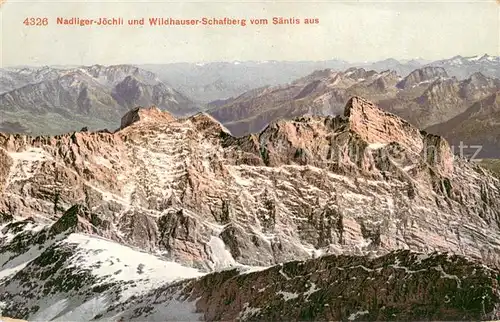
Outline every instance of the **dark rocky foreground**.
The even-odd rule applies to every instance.
[[[147,312],[167,299],[165,294],[173,294],[175,289],[183,287],[184,298],[196,301],[197,311],[202,313],[203,319],[209,321],[230,321],[234,320],[255,321],[283,321],[381,320],[481,320],[498,318],[500,313],[500,272],[458,256],[437,253],[426,255],[404,250],[392,252],[384,256],[371,259],[360,256],[327,256],[303,262],[297,261],[250,273],[240,273],[237,269],[213,273],[197,279],[158,289],[135,301],[139,304],[130,317],[142,316],[147,319]]]
[[[138,289],[142,283],[150,281],[150,277],[141,270],[147,270],[147,264],[128,257],[128,263],[136,264],[141,279],[125,281],[113,278],[123,270],[118,267],[104,275],[96,273],[108,261],[127,261],[126,254],[116,254],[116,258],[105,258],[85,268],[85,257],[91,257],[103,251],[98,249],[83,253],[78,244],[71,240],[75,234],[97,232],[104,225],[93,218],[83,206],[74,206],[54,224],[37,231],[28,231],[27,227],[35,222],[31,219],[10,223],[2,231],[16,236],[2,246],[1,253],[9,257],[6,263],[11,263],[28,254],[36,254],[29,264],[0,285],[0,301],[10,304],[4,308],[4,314],[14,317],[27,319],[41,309],[46,297],[60,298],[62,293],[71,295],[73,303],[83,304],[103,296],[110,301],[107,306],[87,314],[85,321],[190,321],[194,319],[209,321],[257,321],[434,320],[490,320],[500,317],[500,271],[461,256],[437,252],[426,254],[405,250],[397,250],[378,257],[363,256],[329,255],[305,261],[293,261],[266,268],[237,268],[214,272],[200,277],[170,282],[161,282],[159,286],[147,284],[149,289],[141,293]],[[179,315],[171,315],[187,308],[189,311]],[[131,290],[137,295],[123,296]],[[157,272],[169,276],[169,271]],[[53,320],[65,315],[59,314]]]

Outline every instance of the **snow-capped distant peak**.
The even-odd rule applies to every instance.
[[[477,55],[469,58],[467,59],[470,61],[476,61],[480,59],[481,59],[482,56]]]
[[[480,59],[480,61],[496,62],[500,62],[500,57],[498,56],[491,56],[487,54],[483,55]]]
[[[500,62],[500,57],[496,56],[491,56],[487,54],[483,54],[485,55],[477,55],[466,58],[467,61],[472,62],[479,62],[477,63],[486,62]]]
[[[453,58],[450,62],[452,64],[458,65],[462,65],[463,63],[462,58],[460,57],[455,57],[457,58]]]

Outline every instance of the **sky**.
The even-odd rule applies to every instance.
[[[500,4],[494,0],[414,1],[251,1],[57,1],[0,0],[1,40],[1,55],[0,66],[33,65],[152,64],[181,62],[242,61],[284,60],[291,61],[340,59],[352,62],[373,61],[388,58],[404,59],[421,58],[432,60],[452,57],[456,55],[469,56],[487,54],[500,56]],[[246,26],[121,26],[68,26],[55,24],[57,17],[91,19],[120,17],[124,20],[157,17],[181,19],[222,18],[226,17],[247,20]],[[296,18],[302,21],[297,25],[272,25],[272,17]],[[27,26],[22,23],[28,17],[47,18],[48,26]],[[268,18],[270,25],[250,25],[250,18]],[[319,19],[319,24],[306,25],[302,22],[307,18]]]

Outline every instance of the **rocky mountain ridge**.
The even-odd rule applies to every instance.
[[[464,112],[447,121],[427,129],[429,131],[445,137],[458,149],[463,148],[464,154],[473,156],[477,158],[481,157],[486,158],[500,158],[500,133],[499,129],[500,119],[500,92],[497,92],[476,102]]]
[[[436,66],[444,67],[448,74],[460,80],[466,79],[476,72],[480,72],[491,78],[500,78],[500,59],[494,56],[484,55],[477,55],[468,57],[457,56],[437,61],[431,61],[422,59],[400,60],[390,58],[373,62],[349,62],[338,59],[334,59],[323,61],[303,61],[297,62],[275,61],[243,61],[221,62],[183,63],[140,65],[141,68],[154,72],[165,82],[176,85],[179,90],[190,97],[196,98],[202,102],[207,103],[236,97],[250,90],[266,86],[275,86],[292,82],[317,70],[330,69],[337,71],[342,71],[353,67],[380,72],[391,70],[404,77],[416,69],[426,66]]]
[[[90,209],[106,209],[109,205],[106,199],[110,198],[116,209],[130,209],[129,204],[145,211],[151,210],[158,214],[177,205],[190,205],[171,218],[192,217],[194,212],[210,214],[206,219],[213,225],[224,225],[226,235],[232,230],[249,229],[248,223],[239,222],[226,226],[232,211],[250,211],[245,204],[251,200],[261,205],[264,217],[254,212],[254,220],[261,225],[261,230],[280,235],[277,225],[299,225],[298,221],[292,224],[286,217],[302,217],[306,213],[295,213],[296,202],[282,203],[280,193],[304,194],[301,182],[278,188],[281,180],[290,181],[289,174],[300,174],[297,178],[308,178],[308,184],[326,186],[315,193],[319,203],[334,213],[344,207],[339,204],[328,205],[333,198],[343,199],[340,187],[362,193],[378,187],[386,196],[373,201],[377,204],[399,190],[413,190],[412,199],[418,196],[419,186],[425,192],[419,201],[425,204],[432,200],[430,209],[442,206],[425,188],[438,194],[446,204],[450,203],[459,208],[464,200],[478,199],[478,206],[486,202],[495,205],[494,198],[498,181],[486,175],[487,183],[478,185],[491,193],[482,196],[479,189],[469,187],[470,183],[481,178],[474,166],[461,160],[455,160],[447,142],[439,137],[422,132],[405,121],[376,107],[363,99],[353,97],[347,105],[344,116],[332,117],[307,117],[289,121],[279,121],[267,127],[262,133],[241,138],[234,138],[218,123],[205,113],[179,120],[164,114],[155,108],[145,110],[137,109],[124,116],[121,130],[115,133],[81,133],[52,137],[0,136],[0,145],[5,149],[4,156],[6,167],[2,186],[7,188],[10,197],[4,199],[2,211],[13,214],[34,211],[22,200],[35,197],[39,214],[53,214],[55,192],[50,193],[47,188],[54,188],[53,176],[58,186],[58,205],[65,208],[85,199]],[[497,209],[477,206],[465,210],[498,226]],[[325,171],[348,177],[356,177],[358,182],[354,187],[339,177],[328,175],[329,180],[319,179]],[[248,195],[234,196],[225,187],[229,182],[237,190],[248,190]],[[324,195],[321,191],[335,182],[339,187]],[[260,175],[271,175],[276,177],[276,182],[259,179]],[[273,218],[278,210],[285,216],[282,223]],[[266,198],[260,197],[258,187],[267,189]],[[304,195],[304,205],[310,203],[308,195]],[[280,236],[291,243],[293,236]],[[275,254],[264,261],[272,264]],[[173,153],[163,149],[173,146]],[[6,211],[13,208],[17,205],[18,211]],[[470,177],[464,178],[463,173],[469,173]],[[265,232],[259,239],[266,240]],[[314,239],[306,238],[315,245]],[[110,214],[117,211],[105,210]]]
[[[475,73],[481,73],[489,77],[500,78],[500,56],[493,56],[486,54],[482,55],[477,55],[470,57],[465,57],[458,55],[451,58],[435,61],[428,64],[428,65],[442,67],[451,75],[460,79],[464,79]]]
[[[188,63],[157,65],[146,65],[139,68],[130,65],[65,67],[24,67],[0,69],[0,103],[3,119],[0,125],[0,131],[11,133],[58,134],[72,131],[86,127],[93,130],[105,128],[114,129],[118,127],[120,117],[130,108],[154,104],[179,116],[190,115],[204,109],[205,102],[211,108],[230,105],[239,95],[263,86],[278,86],[291,83],[309,73],[327,68],[338,71],[354,68],[362,68],[382,73],[390,69],[403,78],[417,70],[443,67],[451,78],[456,77],[423,96],[420,90],[423,86],[405,89],[405,94],[394,98],[394,83],[382,77],[371,84],[359,84],[349,89],[334,93],[335,100],[306,103],[297,101],[291,109],[308,113],[341,113],[344,106],[350,96],[360,95],[378,102],[383,107],[409,120],[421,128],[448,120],[462,112],[474,102],[492,93],[489,89],[485,94],[481,86],[466,88],[455,83],[479,73],[488,77],[498,77],[495,68],[500,70],[498,57],[485,56],[461,57],[431,63],[423,60],[401,61],[390,59],[372,63],[350,63],[339,60],[320,62],[282,62],[272,61],[252,62]],[[236,114],[220,120],[225,123],[238,123],[227,126],[237,135],[260,131],[271,120],[302,115],[299,111],[293,112],[268,111],[266,115],[258,115],[248,120],[239,118]],[[452,106],[458,106],[457,111],[453,110]],[[196,104],[191,98],[201,102]],[[237,132],[234,127],[242,127]],[[443,76],[442,82],[449,78]],[[424,82],[430,85],[430,79]],[[276,102],[267,102],[268,106]]]
[[[70,320],[101,321],[147,321],[241,320],[248,321],[278,319],[326,321],[331,320],[366,320],[435,319],[446,320],[489,319],[498,318],[500,311],[500,292],[498,282],[500,272],[460,256],[436,253],[429,254],[417,253],[406,250],[393,252],[377,258],[358,256],[325,256],[303,262],[295,261],[267,268],[250,269],[243,267],[203,274],[192,269],[158,259],[112,243],[76,233],[86,220],[86,209],[72,206],[53,226],[34,232],[27,227],[33,224],[33,219],[5,226],[1,232],[14,235],[8,247],[2,239],[2,251],[23,253],[23,241],[37,240],[38,252],[29,251],[33,259],[27,264],[22,264],[12,276],[0,277],[1,301],[8,304],[2,307],[4,313],[33,320],[56,321]],[[14,254],[6,263],[20,261]],[[101,225],[94,220],[95,229]],[[72,296],[70,300],[61,296]]]
[[[314,72],[289,84],[256,89],[243,94],[209,111],[212,116],[221,122],[236,136],[260,132],[268,123],[281,118],[292,118],[304,115],[334,115],[341,114],[347,100],[354,95],[360,95],[376,102],[384,109],[401,116],[417,126],[423,128],[446,121],[463,112],[474,103],[500,90],[500,80],[489,78],[479,73],[474,74],[467,79],[461,81],[448,75],[443,68],[429,66],[414,71],[404,78],[400,77],[393,71],[376,72],[358,68],[352,68],[340,73],[329,69]]]
[[[12,86],[6,86],[7,92],[0,94],[0,105],[2,109],[2,127],[7,130],[15,130],[12,125],[8,126],[11,122],[21,122],[23,126],[36,133],[55,134],[67,132],[87,126],[92,129],[101,128],[117,129],[117,122],[123,114],[131,108],[141,105],[156,104],[159,108],[169,111],[178,116],[190,115],[198,111],[201,107],[185,96],[164,83],[153,73],[128,65],[107,66],[96,65],[67,69],[55,69],[47,67],[36,69],[25,68],[18,70],[11,69],[6,73],[2,72],[2,78],[9,78],[8,75],[15,75]]]
[[[495,268],[478,271],[475,260],[494,268],[500,266],[500,181],[478,165],[453,156],[449,145],[443,138],[422,131],[395,115],[382,110],[361,97],[352,97],[340,116],[311,116],[273,122],[260,133],[237,138],[210,116],[202,113],[181,120],[156,108],[132,110],[122,118],[121,129],[115,132],[78,132],[52,137],[0,134],[0,211],[3,223],[1,239],[2,254],[8,253],[1,267],[0,293],[11,317],[68,320],[83,309],[86,319],[108,320],[124,316],[133,319],[161,320],[168,313],[178,320],[234,318],[241,313],[244,320],[273,319],[272,311],[290,314],[290,318],[319,319],[354,318],[412,319],[418,317],[463,319],[492,317],[498,313],[498,274]],[[392,291],[383,298],[387,313],[373,299],[365,287],[345,282],[341,271],[322,274],[320,267],[358,264],[360,260],[366,268],[377,270],[380,262],[404,268],[384,271],[381,277],[362,268],[352,277],[371,280],[375,288],[389,281],[392,290],[400,290],[389,278],[393,273],[410,277],[411,292],[405,295]],[[317,303],[335,305],[331,291],[307,293],[312,285],[306,283],[316,279],[353,293],[338,294],[357,301],[357,305],[328,309],[311,305]],[[280,265],[294,282],[278,281],[281,297],[272,288],[261,296],[247,286],[231,302],[234,285],[258,284],[280,273]],[[171,284],[183,275],[170,279],[167,286],[150,276],[153,271],[167,273],[172,265],[190,266],[193,278],[212,271],[216,273],[194,280]],[[446,265],[450,257],[432,256],[424,274],[404,274],[422,269],[412,252],[428,254],[436,251],[457,254],[456,265]],[[476,296],[489,295],[480,304],[474,299],[464,301],[457,289],[457,279],[469,287],[482,285]],[[144,252],[147,258],[142,269],[121,257],[108,259],[110,250],[115,257],[129,248],[134,250],[128,258],[136,258],[136,252]],[[293,309],[289,306],[310,296],[322,297]],[[417,294],[434,294],[432,299],[419,295],[420,308],[409,305]],[[233,267],[253,273],[239,277],[235,271],[218,272]],[[38,272],[36,293],[26,276],[32,276]],[[121,270],[127,273],[128,284],[119,283]],[[52,301],[43,296],[42,288],[51,294]],[[462,307],[474,307],[467,316]],[[222,286],[214,290],[214,278]],[[305,264],[285,262],[311,260]],[[227,300],[227,311],[219,304]],[[391,253],[406,248],[408,253]],[[193,307],[192,297],[200,298]],[[27,298],[31,299],[27,305],[20,305]],[[395,258],[408,265],[399,266]],[[477,279],[471,275],[476,267]]]

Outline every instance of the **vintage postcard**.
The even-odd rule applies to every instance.
[[[257,321],[500,320],[500,1],[491,0],[341,0],[295,1],[239,0],[233,1],[89,0],[0,0],[0,321]]]

